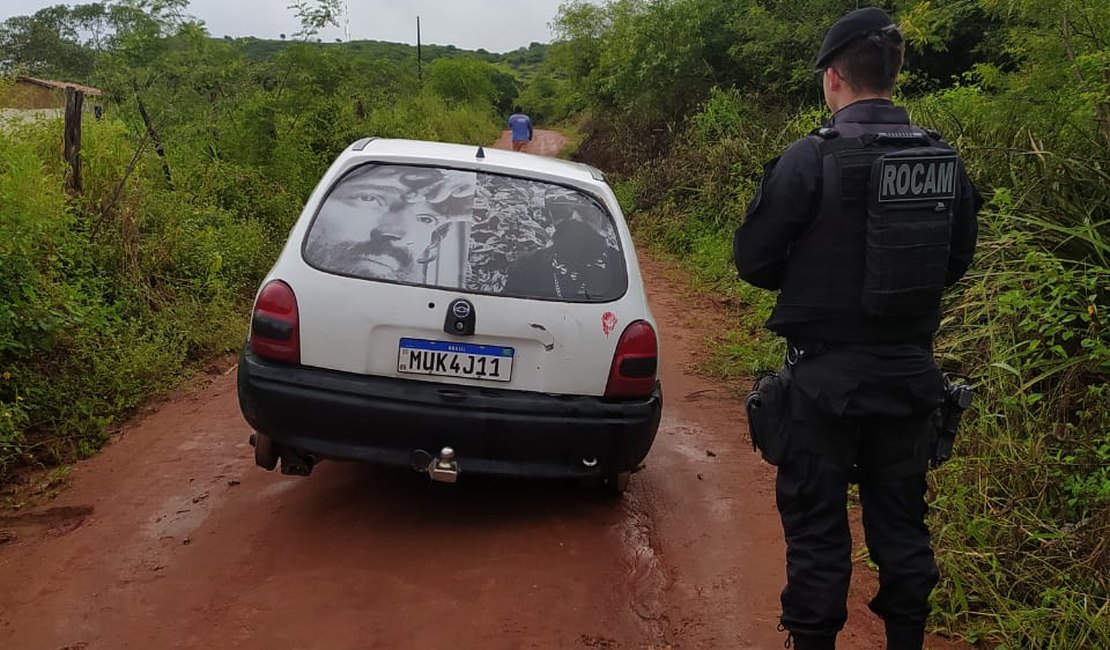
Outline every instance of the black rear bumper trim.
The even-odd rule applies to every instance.
[[[595,397],[556,395],[494,388],[459,386],[415,380],[368,376],[265,361],[244,348],[238,370],[238,393],[242,413],[254,429],[271,437],[276,443],[324,458],[368,461],[387,465],[410,466],[415,452],[436,453],[446,445],[455,449],[462,472],[551,477],[593,477],[637,469],[651,448],[661,418],[662,396],[659,384],[649,398],[631,401],[611,401]]]

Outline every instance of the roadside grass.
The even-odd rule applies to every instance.
[[[934,351],[941,369],[969,375],[976,390],[975,401],[964,420],[953,461],[930,473],[930,524],[943,577],[934,593],[934,630],[998,650],[1083,650],[1110,646],[1110,344],[1106,324],[1110,306],[1110,253],[1105,196],[1110,196],[1110,165],[1100,149],[1081,154],[1053,152],[1045,142],[1067,139],[1046,134],[1035,139],[1021,128],[1000,129],[990,116],[990,98],[963,88],[911,104],[918,121],[959,136],[957,144],[988,203],[980,216],[980,242],[971,273],[945,297],[944,318]],[[761,328],[774,304],[774,294],[740,283],[731,265],[731,239],[761,171],[760,164],[778,153],[813,116],[798,115],[779,131],[745,117],[752,112],[739,95],[714,92],[661,159],[640,160],[630,153],[632,173],[615,185],[638,242],[672,260],[692,277],[695,289],[722,298],[736,327],[711,338],[702,370],[716,377],[738,379],[781,364],[783,344]]]
[[[245,338],[250,303],[260,281],[278,254],[307,196],[337,152],[367,130],[378,135],[462,142],[491,142],[500,132],[491,108],[467,103],[449,105],[437,96],[423,94],[372,109],[362,118],[341,114],[342,124],[329,123],[332,106],[319,107],[317,142],[303,126],[276,134],[229,129],[219,141],[204,125],[187,122],[164,128],[162,135],[170,144],[165,162],[123,116],[85,121],[83,138],[84,190],[79,196],[65,192],[67,171],[57,148],[62,128],[60,119],[10,125],[0,130],[0,303],[0,487],[33,469],[47,469],[93,455],[108,441],[110,429],[144,403],[182,384],[212,359],[238,350]],[[233,103],[233,118],[249,123],[258,107],[251,102]],[[173,184],[166,177],[165,168],[173,169]],[[229,148],[218,156],[218,144]]]
[[[559,159],[570,160],[575,160],[578,155],[581,146],[586,137],[586,133],[583,127],[585,116],[581,114],[574,117],[562,120],[550,126],[542,127],[558,131],[567,138],[567,142],[558,155]]]
[[[707,353],[699,362],[699,370],[711,376],[731,380],[749,379],[763,371],[776,369],[781,366],[785,353],[785,342],[762,327],[774,305],[774,294],[740,282],[731,261],[732,232],[709,229],[693,232],[681,229],[681,221],[666,218],[665,214],[640,214],[633,212],[629,218],[630,226],[639,245],[645,246],[653,255],[670,261],[687,275],[694,290],[714,297],[728,313],[736,326],[710,335]],[[617,184],[618,197],[627,196],[627,189]]]
[[[972,328],[957,326],[976,323],[975,315],[998,310],[998,270],[971,273],[961,294],[950,298],[946,319],[949,330],[938,340],[937,357],[943,368],[968,372],[977,385],[977,401],[962,429],[956,458],[930,474],[930,523],[943,579],[934,594],[932,631],[1000,650],[1035,648],[1054,650],[1110,647],[1110,602],[1107,598],[1110,518],[1110,440],[1085,440],[1083,431],[1110,431],[1110,399],[1105,385],[1076,387],[1077,374],[1052,394],[1032,392],[1030,387],[1059,373],[1075,372],[1075,363],[1064,359],[1028,379],[1011,366],[1014,350],[1023,345],[1011,322],[994,317]],[[720,299],[736,327],[707,337],[707,354],[698,366],[705,374],[728,381],[739,394],[748,386],[735,383],[782,364],[784,342],[761,328],[774,304],[774,294],[749,287],[737,279],[730,260],[731,232],[668,233],[665,213],[633,214],[631,220],[638,243],[687,273],[694,290]],[[1060,402],[1075,399],[1078,389],[1085,404],[1077,422],[1059,422]],[[1014,270],[1008,281],[1020,284],[1032,280],[1028,267]],[[1019,311],[1040,324],[1047,310]],[[862,547],[856,560],[875,568]],[[985,254],[998,245],[987,237]],[[988,360],[978,361],[984,343]]]

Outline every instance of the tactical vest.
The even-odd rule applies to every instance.
[[[905,330],[907,339],[934,331],[949,263],[952,225],[961,170],[956,152],[929,132],[881,133],[842,138],[827,130],[820,135],[823,183],[819,214],[804,236],[791,247],[776,311],[781,321],[797,320],[802,313],[822,331],[859,329],[858,336],[829,336],[830,341],[844,338],[899,340],[899,330]]]

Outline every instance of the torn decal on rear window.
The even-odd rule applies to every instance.
[[[584,194],[562,186],[513,177],[456,170],[394,165],[368,165],[354,170],[339,181],[326,198],[309,231],[304,250],[305,260],[320,270],[361,278],[529,298],[594,302],[613,300],[623,295],[628,281],[612,217],[596,202]]]

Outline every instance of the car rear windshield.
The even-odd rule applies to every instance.
[[[608,302],[623,296],[627,287],[627,270],[612,216],[594,198],[565,186],[511,176],[450,169],[400,165],[373,164],[355,168],[333,186],[312,223],[302,250],[305,261],[321,271],[364,279],[516,297],[573,302]]]

